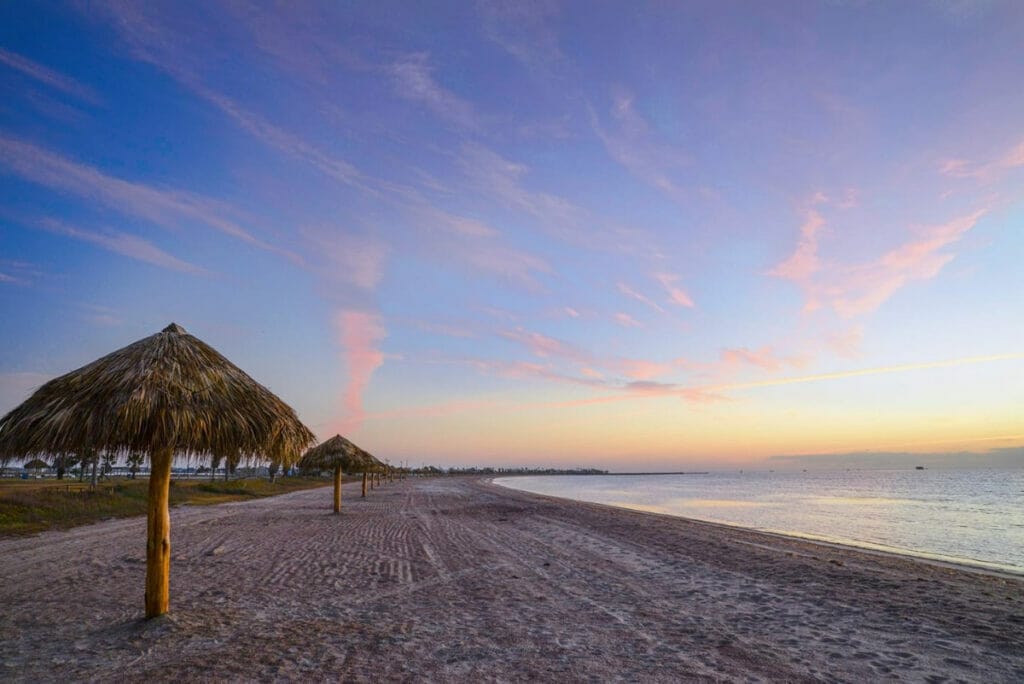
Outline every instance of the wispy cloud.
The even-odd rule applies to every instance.
[[[959,241],[985,214],[987,210],[982,209],[943,224],[916,227],[914,238],[870,261],[858,264],[823,262],[818,253],[822,228],[827,224],[817,209],[809,209],[800,230],[801,236],[794,252],[784,261],[769,271],[769,275],[791,281],[799,285],[805,293],[805,312],[828,306],[841,316],[849,318],[867,314],[875,310],[909,282],[934,278],[955,257],[954,253],[943,250]]]
[[[587,249],[634,256],[653,257],[660,254],[653,236],[646,231],[607,223],[584,208],[561,196],[529,188],[526,183],[529,167],[511,160],[478,143],[465,143],[459,151],[456,161],[466,179],[467,189],[475,191],[482,197],[523,213],[535,220],[540,228],[554,237],[567,243]]]
[[[570,344],[552,337],[536,332],[526,330],[520,327],[513,330],[505,330],[500,333],[501,337],[517,342],[528,350],[534,355],[541,358],[549,358],[554,357],[567,359],[584,364],[590,363],[591,359],[590,355]]]
[[[1009,147],[995,158],[986,162],[979,162],[956,158],[943,160],[940,164],[938,170],[943,175],[955,178],[968,178],[987,181],[992,180],[1007,171],[1024,166],[1024,139]]]
[[[751,350],[745,347],[724,349],[720,351],[719,370],[728,375],[745,366],[752,366],[771,372],[782,370],[785,366],[798,367],[806,364],[807,359],[799,356],[779,356],[770,345]]]
[[[916,239],[886,253],[874,262],[852,267],[843,272],[840,279],[827,284],[822,295],[830,301],[835,311],[846,318],[865,314],[874,310],[910,281],[933,279],[956,255],[940,250],[960,240],[966,232],[972,229],[986,212],[981,210],[940,225],[922,227]]]
[[[449,323],[433,321],[416,321],[412,323],[416,328],[425,332],[456,338],[467,339],[473,339],[479,336],[477,332],[470,326],[453,323]]]
[[[610,127],[603,125],[596,114],[591,110],[592,129],[604,145],[609,155],[637,178],[676,200],[688,199],[688,193],[678,180],[681,171],[691,165],[691,157],[667,141],[655,139],[650,124],[636,111],[633,95],[621,90],[614,94],[610,114],[613,123]]]
[[[385,358],[379,347],[381,342],[387,335],[379,315],[363,311],[345,310],[337,314],[335,324],[348,377],[342,396],[343,415],[335,422],[337,431],[344,434],[357,431],[361,426],[366,416],[363,401],[363,396],[373,374],[384,362]]]
[[[692,309],[695,305],[692,299],[688,293],[676,284],[682,278],[676,274],[666,273],[654,273],[652,277],[665,288],[671,303]]]
[[[511,403],[488,399],[468,398],[470,399],[460,399],[426,405],[408,406],[365,414],[363,420],[391,420],[418,417],[440,418],[458,414],[477,411],[512,408]]]
[[[632,380],[643,381],[651,380],[655,378],[663,376],[677,369],[672,363],[663,363],[646,360],[634,359],[624,359],[616,364],[621,373]]]
[[[559,10],[559,4],[551,0],[520,0],[512,2],[501,0],[484,0],[477,3],[483,22],[483,32],[485,36],[499,46],[532,71],[546,73],[555,70],[564,58],[554,26]]]
[[[96,168],[67,159],[38,146],[0,134],[0,164],[26,180],[56,190],[67,192],[98,202],[120,213],[138,217],[166,227],[178,227],[185,221],[195,221],[256,247],[284,255],[297,262],[302,261],[297,255],[264,242],[254,236],[228,215],[232,212],[225,203],[186,191],[162,189],[110,176]]]
[[[472,106],[468,102],[442,86],[435,80],[427,53],[417,53],[406,56],[392,64],[389,69],[396,91],[402,97],[419,102],[441,119],[454,124],[461,128],[473,130],[480,126]]]
[[[208,273],[205,269],[175,257],[139,236],[119,231],[109,230],[98,232],[79,228],[54,219],[46,218],[37,222],[38,226],[46,231],[96,245],[111,252],[165,269],[192,274],[201,274]]]
[[[799,282],[807,280],[820,270],[820,261],[818,255],[818,248],[819,232],[826,223],[822,216],[816,209],[807,209],[805,219],[800,228],[800,239],[794,252],[784,261],[769,271],[769,275]]]
[[[374,193],[379,192],[364,175],[350,162],[330,154],[299,137],[271,123],[261,116],[245,108],[234,100],[203,86],[194,78],[182,76],[179,78],[196,93],[234,120],[241,128],[265,144],[291,157],[307,163],[328,177],[344,184],[360,188]]]
[[[37,265],[23,261],[7,259],[0,259],[0,283],[4,283],[21,286],[27,286],[45,276]]]
[[[656,311],[661,313],[665,313],[665,309],[648,297],[638,292],[627,284],[621,281],[617,283],[617,288],[619,292],[633,299],[642,303]]]
[[[860,357],[863,342],[864,334],[863,328],[858,325],[847,330],[833,333],[827,334],[824,339],[825,346],[836,355],[841,357],[854,359]]]
[[[1024,353],[1009,353],[994,355],[966,357],[937,361],[855,369],[847,371],[768,379],[764,380],[722,384],[706,388],[718,391],[738,390],[809,383],[849,378],[924,370],[1014,360],[1024,360]]]
[[[102,105],[102,100],[92,89],[69,77],[35,62],[21,55],[0,48],[0,63],[18,71],[47,86],[94,105]]]
[[[643,327],[642,324],[629,314],[624,312],[618,312],[614,314],[615,321],[620,325],[624,327],[637,328]]]
[[[533,254],[493,242],[464,242],[451,247],[450,255],[456,256],[473,268],[538,293],[544,289],[541,283],[537,278],[537,274],[551,272],[551,267],[545,260]]]
[[[499,231],[479,220],[450,213],[432,206],[413,187],[369,176],[350,162],[274,124],[232,99],[206,86],[193,74],[165,58],[152,55],[143,47],[145,58],[164,69],[185,86],[230,117],[245,131],[266,145],[292,158],[306,163],[333,180],[387,202],[407,214],[415,225],[441,230],[458,236],[480,239],[452,241],[446,244],[443,251],[446,258],[455,257],[470,267],[535,291],[541,289],[537,275],[552,270],[541,257],[495,242],[488,242],[481,238],[500,238]],[[425,102],[438,114],[447,116],[467,127],[476,127],[471,108],[434,81],[425,55],[414,55],[392,65],[389,72],[401,87],[404,96]],[[359,247],[363,256],[353,277],[364,284],[387,250],[378,240],[371,244],[363,240]],[[337,248],[328,248],[337,262],[355,266],[355,259],[344,257]]]
[[[771,378],[766,380],[687,386],[670,383],[643,381],[631,383],[625,388],[629,391],[564,402],[551,402],[552,406],[575,406],[589,404],[623,402],[637,399],[676,396],[688,402],[701,403],[714,403],[731,400],[728,393],[736,391],[839,380],[856,377],[874,376],[1006,361],[1024,361],[1024,351],[1004,354],[967,357],[938,361],[865,368],[827,373]]]
[[[366,290],[374,290],[382,279],[385,261],[389,251],[388,245],[380,239],[367,235],[358,235],[337,226],[318,225],[303,227],[299,232],[311,247],[310,251],[313,256],[311,262],[320,275],[329,282],[342,282]]]
[[[82,318],[91,324],[107,327],[114,327],[122,325],[124,322],[120,314],[111,308],[92,304],[83,304],[81,308],[83,309]]]

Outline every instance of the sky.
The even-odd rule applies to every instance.
[[[635,2],[100,2],[0,4],[0,412],[14,407],[44,382],[177,321],[280,396],[321,439],[340,433],[390,462],[657,470],[832,463],[837,454],[920,454],[967,465],[1024,447],[1024,3],[1008,1]]]

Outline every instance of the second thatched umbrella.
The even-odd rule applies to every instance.
[[[333,470],[334,478],[334,512],[339,514],[341,507],[341,476],[343,472],[356,472],[364,467],[363,450],[341,435],[336,435],[306,452],[300,462],[300,467],[307,469],[326,470]]]
[[[218,458],[269,457],[292,463],[314,437],[290,407],[212,348],[174,323],[159,333],[151,335],[43,385],[31,397],[0,420],[0,454],[21,455],[80,453],[87,449],[147,454],[151,464],[148,494],[146,617],[155,617],[168,611],[169,595],[170,539],[169,488],[172,462],[176,454],[211,454]]]

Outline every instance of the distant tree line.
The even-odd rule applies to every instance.
[[[453,467],[444,471],[434,468],[438,472],[446,472],[452,475],[606,475],[609,471],[592,468],[574,468],[570,469],[562,468],[520,467],[478,467],[472,466],[459,468]]]

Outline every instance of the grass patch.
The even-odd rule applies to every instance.
[[[110,519],[145,515],[148,485],[147,479],[116,479],[101,482],[94,491],[87,485],[71,481],[53,481],[27,483],[20,481],[0,481],[0,536],[12,536],[36,533],[51,529],[63,529]],[[172,507],[183,505],[209,505],[276,495],[331,484],[329,479],[297,477],[287,477],[272,484],[266,479],[248,479],[212,482],[207,480],[171,480],[170,503]]]

